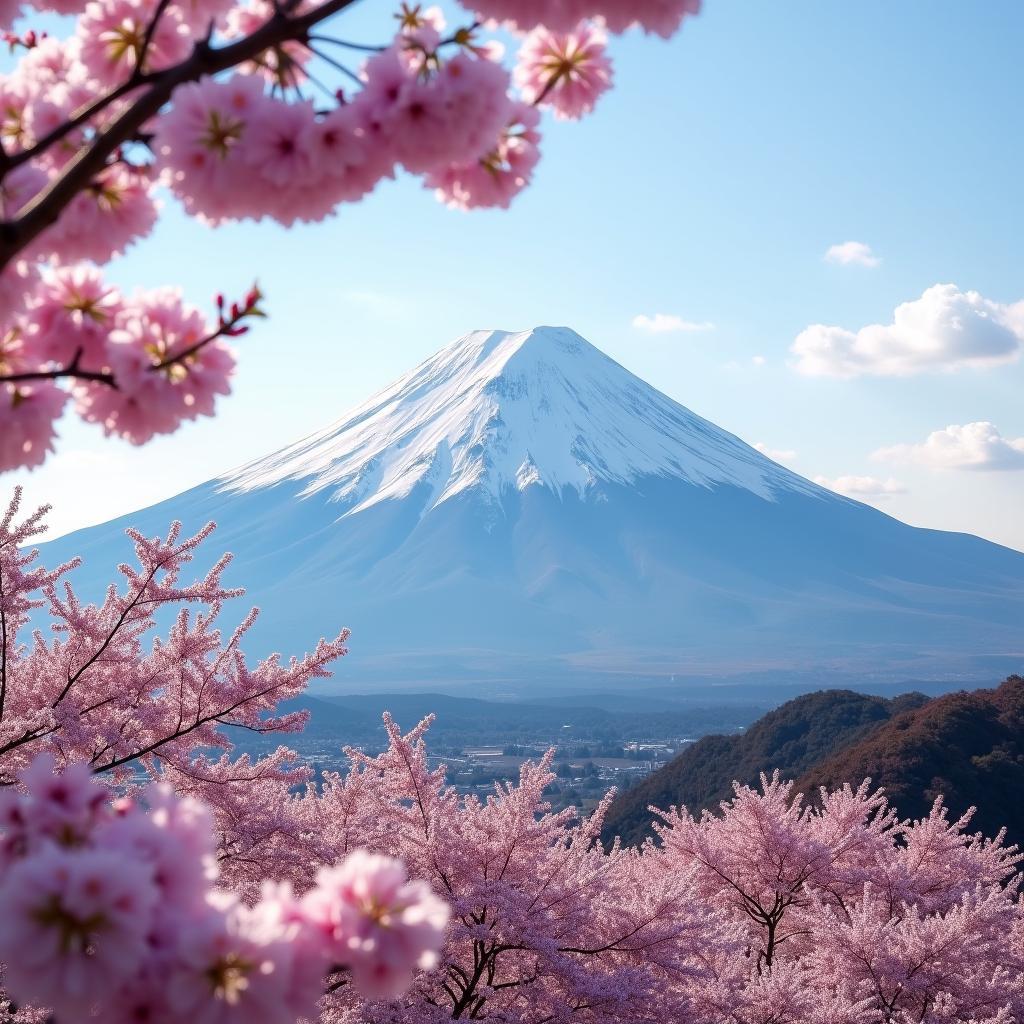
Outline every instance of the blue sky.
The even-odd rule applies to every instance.
[[[1005,325],[996,344],[976,328],[1003,317],[1024,336],[1024,301],[1024,214],[1021,199],[1024,6],[1016,0],[861,2],[706,0],[705,11],[668,44],[634,35],[612,43],[618,86],[581,125],[545,121],[544,158],[533,186],[509,211],[463,214],[446,210],[411,178],[392,183],[324,224],[287,231],[265,223],[210,231],[184,217],[170,199],[159,230],[108,270],[124,286],[179,283],[196,304],[207,304],[216,290],[239,294],[258,276],[272,318],[243,340],[237,388],[217,417],[136,451],[68,418],[57,455],[41,471],[19,475],[33,499],[55,503],[54,528],[64,531],[154,502],[322,426],[456,336],[476,328],[568,324],[657,388],[752,443],[760,443],[805,475],[825,478],[913,524],[973,532],[1024,550],[1024,440],[1024,368]],[[896,375],[876,351],[847,377],[802,374],[790,346],[810,324],[851,331],[892,323],[894,310],[940,283],[981,294],[966,304],[984,319],[963,324],[956,297],[947,318],[961,353],[944,355],[942,332],[915,318],[910,341],[936,356],[913,360]],[[386,4],[367,0],[344,24],[348,36],[377,41],[387,31]],[[875,266],[826,261],[828,248],[852,240],[868,245]],[[633,326],[635,317],[661,315],[713,328],[656,332]]]

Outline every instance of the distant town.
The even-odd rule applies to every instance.
[[[431,764],[446,764],[448,781],[461,793],[488,796],[497,784],[517,780],[523,762],[538,760],[554,747],[553,771],[556,777],[547,793],[554,810],[573,805],[585,812],[591,810],[611,787],[623,791],[670,760],[702,734],[740,732],[765,711],[760,705],[741,703],[719,706],[669,704],[633,699],[630,711],[618,705],[615,695],[579,697],[579,702],[552,705],[507,703],[431,694],[391,694],[305,699],[302,707],[311,713],[308,728],[285,740],[320,773],[346,770],[345,747],[376,755],[387,747],[381,716],[387,709],[406,732],[430,712],[437,715],[426,736]],[[281,742],[282,736],[264,737],[238,733],[234,738],[241,749],[259,753]]]

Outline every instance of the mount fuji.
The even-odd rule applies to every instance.
[[[712,677],[724,681],[757,675],[961,680],[993,678],[1024,662],[1024,554],[970,536],[915,528],[807,481],[650,387],[567,328],[539,328],[524,333],[474,332],[457,340],[327,429],[144,511],[46,544],[47,562],[80,552],[79,588],[97,593],[129,551],[124,526],[161,534],[173,518],[193,530],[212,518],[220,524],[209,553],[235,552],[230,577],[263,612],[252,638],[268,649],[296,652],[345,623],[353,629],[352,654],[343,673],[346,689],[452,685],[502,693]]]

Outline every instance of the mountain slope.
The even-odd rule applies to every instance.
[[[798,788],[813,793],[821,785],[832,787],[870,776],[875,786],[882,786],[902,817],[917,818],[927,815],[936,796],[943,795],[954,819],[973,806],[978,808],[970,829],[992,837],[1005,825],[1010,843],[1024,843],[1024,678],[1012,675],[997,688],[948,694],[898,716],[869,735],[838,749],[833,755],[808,768],[798,780]]]
[[[53,542],[47,560],[82,553],[87,563],[76,575],[83,591],[98,595],[129,550],[121,531],[130,523],[153,535],[178,518],[191,530],[212,519],[221,524],[209,556],[226,549],[236,553],[230,575],[265,612],[252,636],[255,646],[291,652],[345,623],[354,631],[346,675],[364,689],[482,687],[493,695],[542,688],[666,682],[673,676],[832,672],[832,678],[992,678],[991,657],[1014,666],[1024,647],[1024,554],[967,536],[915,529],[803,479],[650,387],[566,328],[540,328],[525,333],[476,332],[460,339],[324,431],[152,508]]]
[[[908,694],[891,700],[840,690],[828,690],[799,697],[766,714],[742,734],[706,736],[689,746],[676,758],[615,798],[607,814],[602,839],[609,844],[618,835],[626,845],[635,845],[651,834],[652,815],[647,809],[652,806],[662,809],[684,805],[694,814],[706,809],[716,810],[720,802],[732,797],[734,780],[747,785],[757,785],[760,774],[778,770],[784,778],[795,779],[834,751],[872,735],[899,713],[922,706],[928,699],[921,694]]]

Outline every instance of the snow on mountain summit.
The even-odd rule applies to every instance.
[[[673,477],[698,486],[734,485],[772,501],[780,490],[823,496],[825,492],[644,383],[567,327],[539,327],[526,332],[478,331],[463,336],[324,430],[221,478],[223,489],[243,493],[286,481],[299,482],[305,495],[327,490],[351,515],[388,499],[407,497],[417,485],[431,488],[425,511],[469,489],[492,501],[508,488],[546,487],[558,494],[566,487],[582,493],[598,482],[627,484],[643,476]]]

